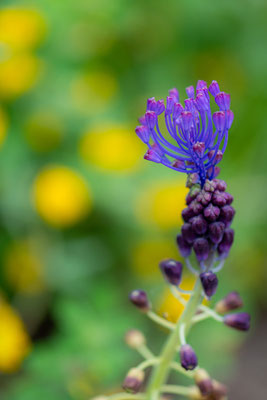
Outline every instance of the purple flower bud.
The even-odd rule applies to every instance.
[[[147,126],[141,125],[136,127],[135,131],[138,137],[146,144],[149,142],[150,135]]]
[[[225,112],[221,111],[218,111],[214,113],[213,116],[212,116],[215,127],[218,132],[222,132],[225,126]]]
[[[250,316],[249,314],[244,312],[245,313],[238,313],[226,315],[224,318],[224,323],[228,326],[238,330],[245,331],[249,330],[250,326]]]
[[[175,88],[173,88],[169,90],[169,96],[174,98],[175,102],[179,102],[179,93],[177,89]]]
[[[203,80],[198,80],[196,87],[196,89],[202,89],[207,87],[207,83]]]
[[[149,161],[152,161],[157,163],[161,163],[162,160],[160,155],[157,151],[152,148],[150,149],[148,149],[144,156],[144,160],[145,159]]]
[[[200,274],[200,279],[206,296],[209,298],[215,294],[217,289],[218,283],[218,279],[216,275],[212,271],[208,271]]]
[[[234,233],[233,229],[227,228],[224,233],[223,238],[218,247],[218,250],[219,254],[228,254],[233,243],[234,237]]]
[[[148,111],[145,113],[146,123],[149,128],[149,129],[153,130],[155,126],[157,119],[156,113],[153,111]]]
[[[204,185],[204,190],[207,192],[211,192],[211,193],[215,191],[216,187],[216,183],[214,181],[206,180],[206,181]]]
[[[155,111],[157,115],[158,115],[162,114],[165,110],[165,106],[164,101],[163,99],[159,100],[158,100],[156,104],[156,107]]]
[[[184,162],[184,161],[177,159],[173,161],[172,166],[175,168],[183,168],[185,167]]]
[[[220,91],[219,86],[217,82],[218,81],[213,80],[210,86],[209,87],[209,91],[212,95],[213,96],[215,97]]]
[[[233,114],[232,110],[227,110],[227,129],[230,129],[233,121],[234,119],[234,112]]]
[[[213,380],[212,379],[212,383],[213,389],[211,394],[211,398],[215,400],[225,400],[227,393],[227,387],[221,383],[217,381]]]
[[[197,157],[203,158],[205,150],[205,143],[203,142],[196,142],[193,146],[193,151],[199,156]]]
[[[167,96],[166,103],[166,108],[165,112],[167,116],[168,115],[172,113],[173,111],[174,103],[176,102],[175,98],[171,96]]]
[[[209,246],[207,239],[203,238],[199,238],[194,241],[193,247],[198,261],[204,261],[208,258],[210,249]]]
[[[224,192],[220,193],[222,192],[216,191],[213,195],[212,200],[212,202],[215,206],[216,205],[220,207],[224,206],[226,204],[226,200],[224,194]]]
[[[196,108],[200,111],[208,111],[209,107],[209,103],[204,93],[203,92],[199,92],[201,93],[198,93],[195,100],[195,104]]]
[[[221,208],[220,217],[220,221],[221,221],[228,227],[231,223],[233,219],[235,214],[235,209],[231,206],[229,205],[225,205],[225,206]]]
[[[213,222],[219,217],[220,213],[220,209],[218,207],[214,206],[211,204],[209,204],[204,210],[204,217],[208,220],[212,222]]]
[[[231,194],[226,192],[225,195],[227,205],[230,205],[232,203],[234,199],[232,195]]]
[[[136,368],[132,368],[128,373],[124,381],[123,386],[122,386],[125,391],[135,394],[135,393],[139,392],[139,391],[144,380],[144,371],[140,369]]]
[[[201,235],[205,234],[207,230],[208,225],[207,222],[202,215],[199,215],[194,217],[190,220],[192,227],[192,228],[196,234]]]
[[[146,125],[146,119],[144,114],[143,116],[141,116],[138,120],[141,125]]]
[[[210,202],[212,196],[211,193],[207,192],[204,190],[203,190],[198,194],[197,199],[197,201],[203,205],[205,206],[206,205]]]
[[[193,243],[197,236],[193,229],[192,230],[192,225],[190,223],[186,223],[182,226],[181,233],[182,231],[182,235],[186,242],[190,243],[189,244]]]
[[[217,303],[215,307],[215,310],[219,313],[223,314],[230,311],[240,308],[243,306],[243,302],[239,294],[240,293],[233,291],[235,292],[231,292]]]
[[[193,122],[193,116],[191,112],[187,111],[183,111],[181,114],[182,121],[184,130],[187,131],[189,130]]]
[[[214,171],[214,178],[216,178],[220,173],[220,168],[217,166],[215,166]]]
[[[215,101],[218,106],[220,109],[221,110],[225,111],[229,110],[230,106],[230,95],[225,93],[226,92],[219,92],[215,97]]]
[[[189,111],[193,113],[195,109],[195,102],[193,98],[188,98],[190,99],[186,99],[184,100],[185,108],[186,111]]]
[[[190,86],[186,88],[186,92],[188,97],[190,98],[194,98],[194,86]]]
[[[155,97],[151,97],[153,98],[149,98],[147,101],[147,111],[155,111],[157,106],[157,101],[156,103]]]
[[[211,241],[215,244],[219,244],[223,238],[225,226],[223,222],[214,222],[209,225],[209,237]]]
[[[216,189],[220,191],[225,191],[227,187],[227,185],[225,181],[218,179],[214,179],[214,181],[216,184]]]
[[[168,260],[163,260],[160,264],[160,268],[166,280],[172,285],[179,286],[182,276],[182,271],[183,267],[181,262],[176,261],[173,259],[166,259]]]
[[[182,217],[185,222],[188,222],[190,218],[191,218],[195,215],[193,210],[189,207],[185,207],[187,208],[183,209],[181,215],[182,213]]]
[[[200,190],[201,190],[199,186],[192,186],[186,197],[186,204],[189,205],[197,196],[200,192]]]
[[[182,235],[178,235],[176,239],[177,241],[177,243],[181,256],[185,258],[189,256],[191,253],[191,248],[192,246],[186,242]]]
[[[177,119],[184,110],[182,105],[179,103],[175,103],[173,109],[173,119]]]
[[[203,208],[202,204],[197,201],[197,199],[196,199],[192,201],[189,207],[194,213],[196,215],[197,215],[202,212]]]
[[[204,369],[198,368],[195,373],[194,376],[194,378],[195,382],[199,389],[202,395],[205,396],[209,395],[212,392],[213,388],[212,381],[210,377],[206,371]]]
[[[221,150],[218,150],[216,156],[215,154],[215,158],[214,156],[215,152],[216,151],[212,150],[210,152],[209,150],[208,156],[210,160],[214,157],[214,161],[215,164],[219,163],[222,159],[223,158],[223,154]]]
[[[180,359],[182,367],[187,370],[191,370],[195,369],[198,364],[198,360],[196,354],[190,345],[186,344],[185,344],[181,346],[180,351]]]
[[[130,301],[138,308],[142,311],[145,312],[146,312],[150,309],[150,305],[148,300],[146,292],[142,290],[135,290],[131,292],[129,296]]]

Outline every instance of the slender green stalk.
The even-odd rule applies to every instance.
[[[180,386],[176,385],[163,385],[162,389],[161,387],[161,392],[175,394],[179,394],[184,396],[188,396],[190,394],[191,390],[191,388],[189,387]]]
[[[156,314],[152,311],[148,311],[147,314],[148,317],[155,322],[160,325],[170,330],[174,329],[175,326],[176,325],[162,318]]]
[[[158,400],[160,392],[168,377],[172,362],[176,354],[178,348],[180,344],[180,329],[182,324],[185,324],[185,333],[187,333],[190,328],[192,319],[196,312],[198,307],[202,300],[202,287],[200,281],[198,277],[193,292],[184,310],[173,331],[171,332],[159,358],[159,364],[155,367],[150,380],[147,391],[147,400]]]

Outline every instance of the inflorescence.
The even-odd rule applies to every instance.
[[[199,80],[196,87],[196,94],[193,86],[188,87],[186,91],[188,98],[184,100],[184,107],[180,102],[180,98],[178,90],[174,88],[170,90],[166,100],[166,107],[163,99],[156,101],[154,97],[148,99],[147,103],[146,114],[139,119],[141,125],[136,127],[136,133],[143,142],[148,146],[148,150],[143,158],[157,163],[161,163],[171,169],[189,174],[196,174],[197,179],[203,188],[206,178],[211,180],[218,175],[219,171],[217,164],[221,161],[227,145],[228,137],[228,132],[232,124],[234,116],[230,108],[230,95],[220,91],[218,83],[214,80],[208,88],[206,82]],[[167,131],[170,136],[170,140],[167,140],[162,133],[159,126],[159,116],[164,113],[165,123]],[[213,96],[219,110],[211,114],[210,99],[209,93]]]

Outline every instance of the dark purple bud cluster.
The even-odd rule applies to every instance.
[[[199,262],[204,261],[208,258],[210,251],[216,250],[221,258],[227,257],[234,240],[234,232],[230,227],[236,212],[232,206],[233,198],[226,190],[227,184],[223,181],[218,179],[214,179],[210,181],[207,179],[202,190],[199,185],[192,185],[190,190],[186,198],[187,207],[182,212],[184,223],[181,230],[181,235],[178,235],[177,242],[180,252],[183,257],[188,257],[193,249]]]

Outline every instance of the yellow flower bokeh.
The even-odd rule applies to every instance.
[[[81,156],[85,161],[102,169],[117,172],[126,172],[135,169],[141,159],[142,151],[142,145],[134,133],[127,126],[110,124],[102,127],[93,129],[84,135],[81,140],[79,148]]]
[[[41,292],[45,287],[43,275],[43,266],[40,258],[34,249],[31,242],[28,240],[23,240],[12,243],[12,244],[8,249],[4,258],[4,268],[7,281],[13,289],[20,293],[33,294]]]
[[[131,266],[135,274],[140,277],[144,279],[161,279],[161,274],[159,268],[159,262],[167,258],[180,259],[174,240],[173,243],[170,240],[158,238],[160,239],[155,239],[143,240],[136,244],[132,250],[131,257]]]
[[[7,99],[14,98],[22,94],[26,91],[33,87],[36,82],[39,75],[40,67],[41,63],[35,56],[29,53],[24,53],[20,54],[15,54],[8,57],[0,62],[0,97]]]
[[[2,108],[0,108],[0,146],[1,146],[5,139],[8,127],[8,118],[6,114]]]
[[[0,299],[0,371],[6,373],[10,373],[14,372],[18,370],[23,360],[27,355],[30,351],[31,347],[30,339],[26,331],[23,323],[20,318],[14,310],[2,299]]]
[[[16,8],[3,8],[0,12],[0,42],[16,50],[20,50],[31,49],[35,47],[43,39],[45,32],[45,23],[43,17],[37,11],[32,9]]]
[[[92,205],[92,200],[91,191],[86,182],[80,174],[67,167],[58,165],[54,166],[47,166],[41,171],[34,182],[33,193],[34,201],[36,209],[41,217],[49,224],[55,227],[68,227],[78,222],[86,216],[91,211]]]
[[[182,224],[181,212],[185,206],[185,197],[188,191],[188,190],[185,186],[185,180],[178,180],[174,182],[159,181],[145,188],[147,189],[141,192],[136,202],[135,212],[138,219],[141,223],[157,225],[156,226],[161,229],[166,230],[177,228]]]
[[[174,296],[168,288],[165,289],[163,294],[159,301],[159,304],[157,308],[158,315],[162,315],[168,320],[175,323],[177,321],[184,309],[184,307],[178,299],[174,297]],[[195,282],[195,278],[191,277],[184,277],[180,285],[183,290],[192,290],[194,286]],[[182,297],[186,300],[188,300],[189,296],[183,294]],[[204,298],[203,303],[205,304],[209,303]]]

